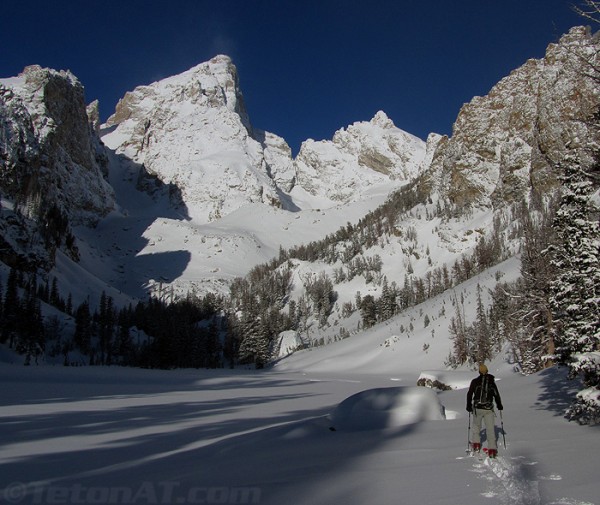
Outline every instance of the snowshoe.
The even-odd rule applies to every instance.
[[[481,444],[477,443],[471,443],[469,454],[474,457],[481,459]]]
[[[484,448],[483,451],[489,458],[495,459],[497,456],[497,451],[496,449],[492,449]]]

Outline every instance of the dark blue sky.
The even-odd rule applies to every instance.
[[[542,57],[548,44],[555,41],[572,26],[587,23],[570,9],[578,0],[147,0],[3,0],[0,10],[0,77],[15,76],[28,64],[71,70],[85,86],[87,100],[99,99],[102,118],[106,120],[125,91],[183,71],[220,53],[231,55],[237,67],[252,125],[282,135],[295,152],[306,138],[330,139],[335,131],[356,121],[369,120],[379,110],[384,110],[397,126],[424,139],[431,132],[449,134],[461,106],[475,95],[485,95],[494,84],[528,59]]]

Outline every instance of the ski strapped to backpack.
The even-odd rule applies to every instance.
[[[477,387],[474,397],[475,401],[473,406],[478,409],[485,409],[489,410],[493,409],[493,392],[490,392],[489,383],[489,377],[486,375],[482,375],[482,384]]]

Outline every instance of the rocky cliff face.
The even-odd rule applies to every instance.
[[[32,208],[41,205],[46,207],[57,206],[74,224],[94,222],[114,207],[113,191],[103,178],[106,173],[106,156],[88,118],[82,84],[70,73],[44,69],[38,66],[26,67],[20,77],[0,80],[0,187],[6,195],[26,204],[23,209],[31,217],[39,216],[42,211]]]
[[[459,207],[474,205],[496,207],[526,198],[533,193],[543,193],[557,186],[557,179],[552,166],[567,148],[581,150],[581,155],[590,159],[586,147],[598,142],[597,129],[590,123],[592,116],[598,112],[600,104],[600,90],[598,75],[592,76],[594,65],[597,70],[600,40],[587,29],[578,26],[562,37],[559,43],[549,45],[545,58],[538,60],[530,60],[501,81],[484,97],[476,97],[462,108],[454,125],[452,137],[441,139],[434,154],[426,183],[441,196]]]
[[[107,159],[105,151],[87,114],[82,84],[71,74],[30,65],[18,77],[0,80],[0,195],[6,199],[0,207],[0,260],[9,265],[31,270],[39,267],[47,269],[52,265],[56,248],[62,247],[75,258],[77,251],[69,231],[72,224],[93,224],[115,207],[113,190],[104,178],[107,173]]]

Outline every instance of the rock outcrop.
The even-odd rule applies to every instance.
[[[22,209],[29,217],[36,218],[44,213],[40,206],[47,208],[55,206],[73,223],[93,223],[114,207],[113,191],[104,178],[107,172],[106,155],[87,115],[83,86],[70,72],[60,72],[31,65],[17,78],[0,80],[0,187],[5,194],[24,204]]]
[[[77,249],[70,231],[71,225],[94,224],[114,208],[114,191],[105,179],[107,175],[107,156],[93,125],[94,119],[88,117],[82,84],[69,72],[59,72],[34,65],[26,68],[18,77],[0,80],[0,193],[7,201],[0,208],[0,260],[8,265],[27,270],[47,269],[52,266],[56,249],[61,247],[73,257],[77,258]]]
[[[591,123],[592,117],[599,112],[600,100],[599,76],[590,74],[598,67],[600,40],[585,28],[576,26],[557,43],[549,45],[544,59],[528,61],[494,86],[487,96],[477,97],[463,106],[454,125],[452,137],[441,139],[433,156],[426,183],[443,198],[460,208],[473,205],[498,207],[527,198],[533,194],[542,194],[558,186],[558,180],[553,166],[567,149],[579,149],[583,158],[591,158],[587,147],[598,143],[598,131]]]

